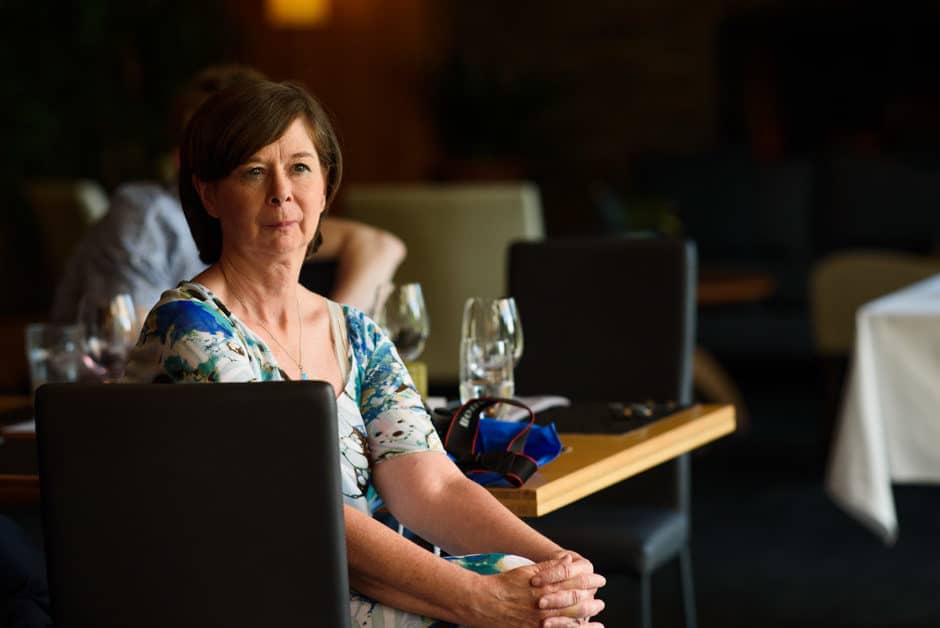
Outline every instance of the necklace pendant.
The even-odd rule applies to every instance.
[[[300,375],[301,380],[307,380],[309,379],[308,376],[305,371],[301,370]]]

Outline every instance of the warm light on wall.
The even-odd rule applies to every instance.
[[[269,24],[276,27],[298,28],[318,26],[326,22],[329,18],[331,11],[331,0],[265,0],[265,17]]]

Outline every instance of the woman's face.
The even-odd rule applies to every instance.
[[[316,231],[320,217],[325,207],[325,183],[318,155],[304,120],[298,116],[277,140],[261,149],[243,164],[235,168],[226,178],[210,183],[194,181],[207,212],[221,221],[223,254],[235,252],[257,259],[281,258],[304,254]]]

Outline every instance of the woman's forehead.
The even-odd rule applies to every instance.
[[[255,156],[268,155],[293,156],[299,153],[307,153],[314,157],[318,155],[314,138],[314,134],[309,124],[300,116],[294,119],[281,136],[269,144],[256,151]]]

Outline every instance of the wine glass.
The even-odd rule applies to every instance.
[[[462,404],[476,397],[512,397],[514,393],[513,367],[517,336],[520,355],[522,350],[521,330],[514,304],[507,299],[469,298],[465,304],[462,325],[460,356],[460,398]],[[494,405],[488,412],[492,416],[501,417],[507,409]]]
[[[101,299],[87,295],[79,302],[79,318],[85,329],[85,365],[95,378],[105,381],[117,381],[123,374],[129,352],[136,341],[139,328],[137,316],[131,295],[124,293]]]
[[[512,353],[512,345],[510,341],[503,339],[470,338],[462,338],[460,352],[461,358],[459,391],[461,403],[480,397],[494,397],[511,398],[514,393],[514,387]],[[488,409],[487,413],[492,416],[499,416],[503,415],[502,403]]]
[[[429,335],[430,325],[421,287],[417,282],[400,285],[386,284],[378,288],[372,316],[394,343],[403,361],[410,362],[418,358],[423,351]]]
[[[512,342],[513,366],[517,366],[523,352],[524,344],[523,331],[518,309],[515,300],[511,297],[506,297],[495,300],[495,305],[501,325]]]
[[[523,352],[524,344],[522,326],[517,305],[512,297],[493,299],[475,297],[467,300],[464,309],[462,332],[462,338],[474,337],[479,338],[506,339],[511,343],[512,347],[513,366],[517,365]]]

